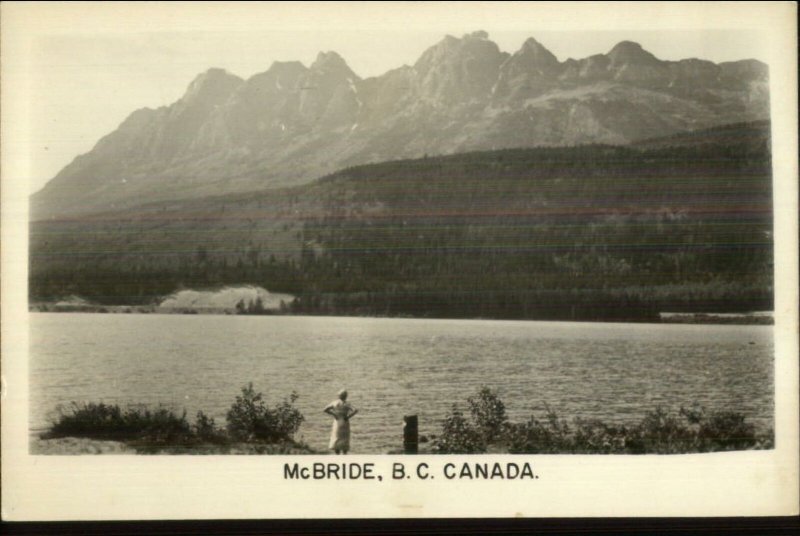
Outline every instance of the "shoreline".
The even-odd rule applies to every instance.
[[[29,304],[28,312],[49,313],[137,314],[192,315],[246,316],[296,316],[300,317],[311,316],[321,317],[330,316],[352,318],[383,318],[437,320],[486,320],[509,321],[554,322],[623,323],[736,325],[774,325],[774,313],[770,311],[739,313],[681,312],[660,312],[658,318],[634,318],[623,320],[616,319],[600,320],[564,319],[554,318],[507,318],[473,317],[466,318],[456,317],[434,317],[430,316],[341,314],[332,315],[318,314],[298,314],[275,310],[267,310],[259,314],[241,313],[234,309],[219,307],[162,307],[154,305],[98,305],[94,304],[76,305],[60,305],[42,302]]]
[[[211,444],[195,445],[191,447],[182,447],[178,445],[166,445],[155,447],[138,447],[123,441],[104,440],[73,436],[54,438],[43,438],[37,433],[31,433],[29,437],[29,446],[28,450],[30,455],[151,455],[268,455],[272,454],[291,455],[324,455],[328,452],[318,452],[306,447],[284,445],[249,443],[234,443],[222,446]]]

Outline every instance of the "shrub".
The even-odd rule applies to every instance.
[[[69,436],[94,437],[100,439],[114,439],[119,435],[127,432],[120,407],[108,405],[101,403],[89,403],[81,405],[74,402],[67,408],[61,406],[57,407],[58,414],[49,431],[48,437],[64,437]]]
[[[505,434],[505,428],[508,424],[508,419],[505,412],[505,405],[493,391],[486,387],[482,387],[476,396],[468,398],[468,403],[472,419],[485,442],[497,441]]]
[[[257,442],[260,447],[252,452],[281,453],[312,452],[307,446],[294,442],[293,437],[305,418],[293,405],[299,396],[295,393],[272,408],[266,408],[261,394],[254,391],[250,383],[236,399],[228,412],[227,430],[217,427],[214,419],[199,410],[193,425],[188,423],[185,410],[180,416],[168,408],[160,407],[153,409],[141,406],[124,410],[117,405],[98,403],[71,404],[67,407],[57,407],[58,414],[44,438],[79,437],[100,440],[124,441],[143,453],[210,453],[222,450],[228,452],[232,449],[231,441]]]
[[[513,424],[508,427],[508,450],[512,453],[565,453],[573,450],[569,426],[565,420],[559,419],[556,413],[548,408],[545,422],[540,421],[532,415],[527,422],[520,424]]]
[[[681,413],[694,427],[698,442],[701,444],[703,451],[718,451],[747,449],[759,444],[763,438],[759,438],[756,433],[755,426],[746,422],[742,414],[730,411],[718,411],[707,415],[704,408],[694,407],[690,409],[681,408]]]
[[[168,408],[159,408],[152,410],[145,408],[131,408],[124,411],[117,405],[109,405],[102,403],[94,403],[78,404],[73,402],[68,410],[59,407],[59,415],[46,436],[54,438],[71,436],[84,437],[95,439],[123,441],[128,440],[139,440],[153,443],[184,442],[192,436],[191,428],[186,420],[185,411],[180,417]]]
[[[669,454],[701,451],[696,433],[682,422],[675,416],[669,413],[661,407],[657,407],[654,411],[648,411],[643,419],[632,432],[632,438],[627,442],[632,453],[650,453]]]
[[[710,417],[701,423],[698,433],[700,440],[709,445],[708,450],[736,450],[748,448],[754,444],[756,440],[755,428],[751,423],[746,423],[743,415],[729,411],[714,412]]]
[[[482,453],[486,452],[486,443],[480,431],[470,424],[455,404],[454,404],[449,415],[445,417],[442,426],[442,434],[433,440],[433,450],[438,453],[445,454],[469,454]]]
[[[243,441],[261,441],[271,443],[283,441],[291,441],[304,419],[303,415],[293,405],[299,396],[293,392],[288,399],[283,401],[272,409],[268,408],[264,402],[262,393],[256,393],[251,382],[241,392],[227,413],[227,430],[233,439]]]
[[[630,433],[626,427],[611,425],[596,419],[589,420],[575,419],[574,448],[574,453],[585,453],[614,454],[627,452]]]
[[[222,430],[217,427],[214,419],[209,417],[202,411],[198,411],[193,429],[194,434],[199,441],[217,444],[221,444],[227,442],[227,438]]]
[[[191,428],[187,420],[185,410],[179,418],[172,410],[165,408],[159,408],[152,410],[146,408],[142,410],[129,410],[126,415],[130,419],[132,428],[142,430],[138,437],[141,441],[152,444],[179,444],[191,442],[193,438]]]
[[[531,415],[526,422],[518,423],[509,422],[505,412],[505,404],[489,389],[484,387],[474,396],[468,398],[471,420],[467,420],[455,404],[442,423],[442,434],[433,441],[433,452],[466,454],[490,451],[518,454],[529,453],[642,454],[646,453],[667,454],[774,448],[773,430],[758,435],[754,425],[746,422],[744,415],[730,411],[708,412],[696,405],[688,409],[682,407],[676,415],[660,407],[646,413],[640,422],[631,427],[606,423],[600,420],[574,419],[572,427],[548,407],[544,420]]]

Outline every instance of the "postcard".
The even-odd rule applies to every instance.
[[[798,514],[797,5],[789,3],[353,2],[323,3],[2,3],[2,517],[7,520],[38,520],[703,516],[773,516]]]

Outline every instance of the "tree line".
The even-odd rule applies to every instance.
[[[303,187],[236,198],[203,201],[203,218],[192,224],[172,211],[168,218],[137,218],[124,214],[97,222],[36,222],[31,227],[30,293],[32,302],[73,294],[101,303],[152,303],[178,289],[250,284],[298,296],[289,310],[296,313],[559,319],[654,319],[659,311],[739,311],[772,308],[772,217],[769,143],[763,128],[745,124],[732,134],[687,145],[644,147],[590,146],[493,151],[377,164],[344,170]]]

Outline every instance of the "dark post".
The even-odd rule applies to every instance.
[[[404,417],[403,444],[404,450],[404,454],[418,454],[418,420],[417,415],[408,415]]]

